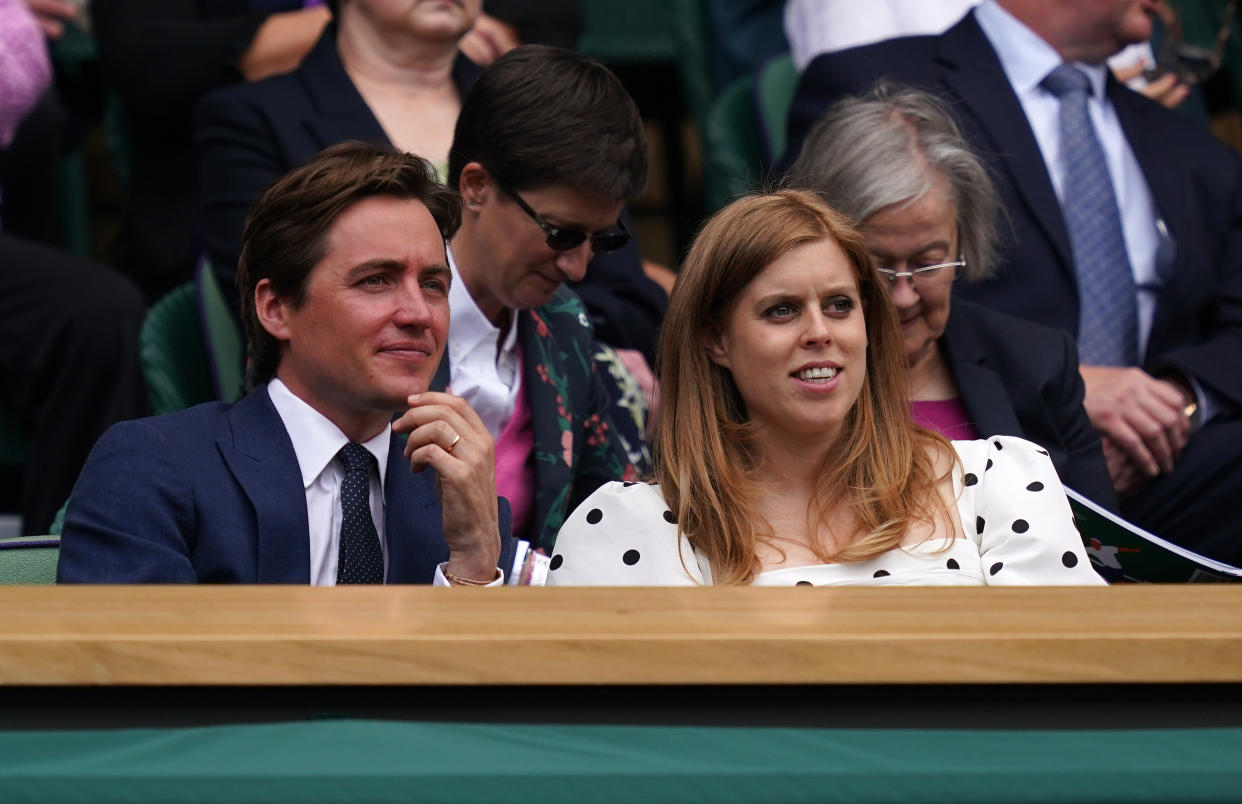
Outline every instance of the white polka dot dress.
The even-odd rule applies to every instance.
[[[786,568],[760,574],[754,585],[1104,585],[1088,560],[1055,469],[1042,448],[1016,437],[996,437],[986,440],[952,442],[963,464],[954,476],[957,508],[966,537],[947,544],[937,537],[915,546],[892,550],[870,561]],[[656,486],[638,483],[610,483],[597,490],[571,514],[558,535],[547,580],[548,585],[710,585],[711,571],[684,538],[678,538],[675,519]]]

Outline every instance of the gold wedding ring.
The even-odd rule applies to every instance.
[[[455,434],[454,438],[450,444],[445,448],[446,453],[451,454],[457,445],[461,438],[460,434]]]

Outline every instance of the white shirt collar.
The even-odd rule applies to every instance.
[[[985,0],[975,10],[976,19],[997,54],[1011,85],[1019,96],[1042,90],[1039,85],[1050,72],[1062,63],[1061,57],[1051,45],[993,0]],[[1106,77],[1105,65],[1092,65],[1076,62],[1074,66],[1086,73],[1091,83],[1093,98],[1102,99]]]
[[[468,354],[486,340],[494,343],[500,341],[499,354],[495,356],[498,360],[503,355],[512,355],[516,347],[517,335],[517,314],[510,315],[507,330],[503,332],[491,323],[478,306],[462,278],[451,249],[446,247],[448,262],[452,277],[449,293],[450,315],[450,333],[449,344],[451,361],[457,360],[460,355]]]
[[[290,437],[299,465],[305,488],[309,488],[349,440],[337,426],[303,400],[293,394],[281,380],[274,378],[267,385],[268,394]],[[391,424],[379,434],[362,445],[376,457],[381,491],[383,489],[391,440]]]

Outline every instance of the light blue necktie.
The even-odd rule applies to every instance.
[[[1063,165],[1063,211],[1069,232],[1078,281],[1080,310],[1078,340],[1081,362],[1090,365],[1131,366],[1138,363],[1136,290],[1123,236],[1119,208],[1102,147],[1088,114],[1087,97],[1092,88],[1087,74],[1063,63],[1043,79],[1042,86],[1060,100],[1059,124]]]
[[[342,523],[338,548],[337,584],[382,584],[384,579],[383,555],[369,502],[371,470],[376,466],[376,458],[361,444],[349,443],[336,454],[345,469],[340,493],[342,512]]]

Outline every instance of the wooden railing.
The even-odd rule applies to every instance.
[[[1242,587],[1205,585],[1072,588],[508,589],[233,587],[16,587],[0,589],[0,683],[25,685],[628,684],[1086,683],[1242,681]]]

